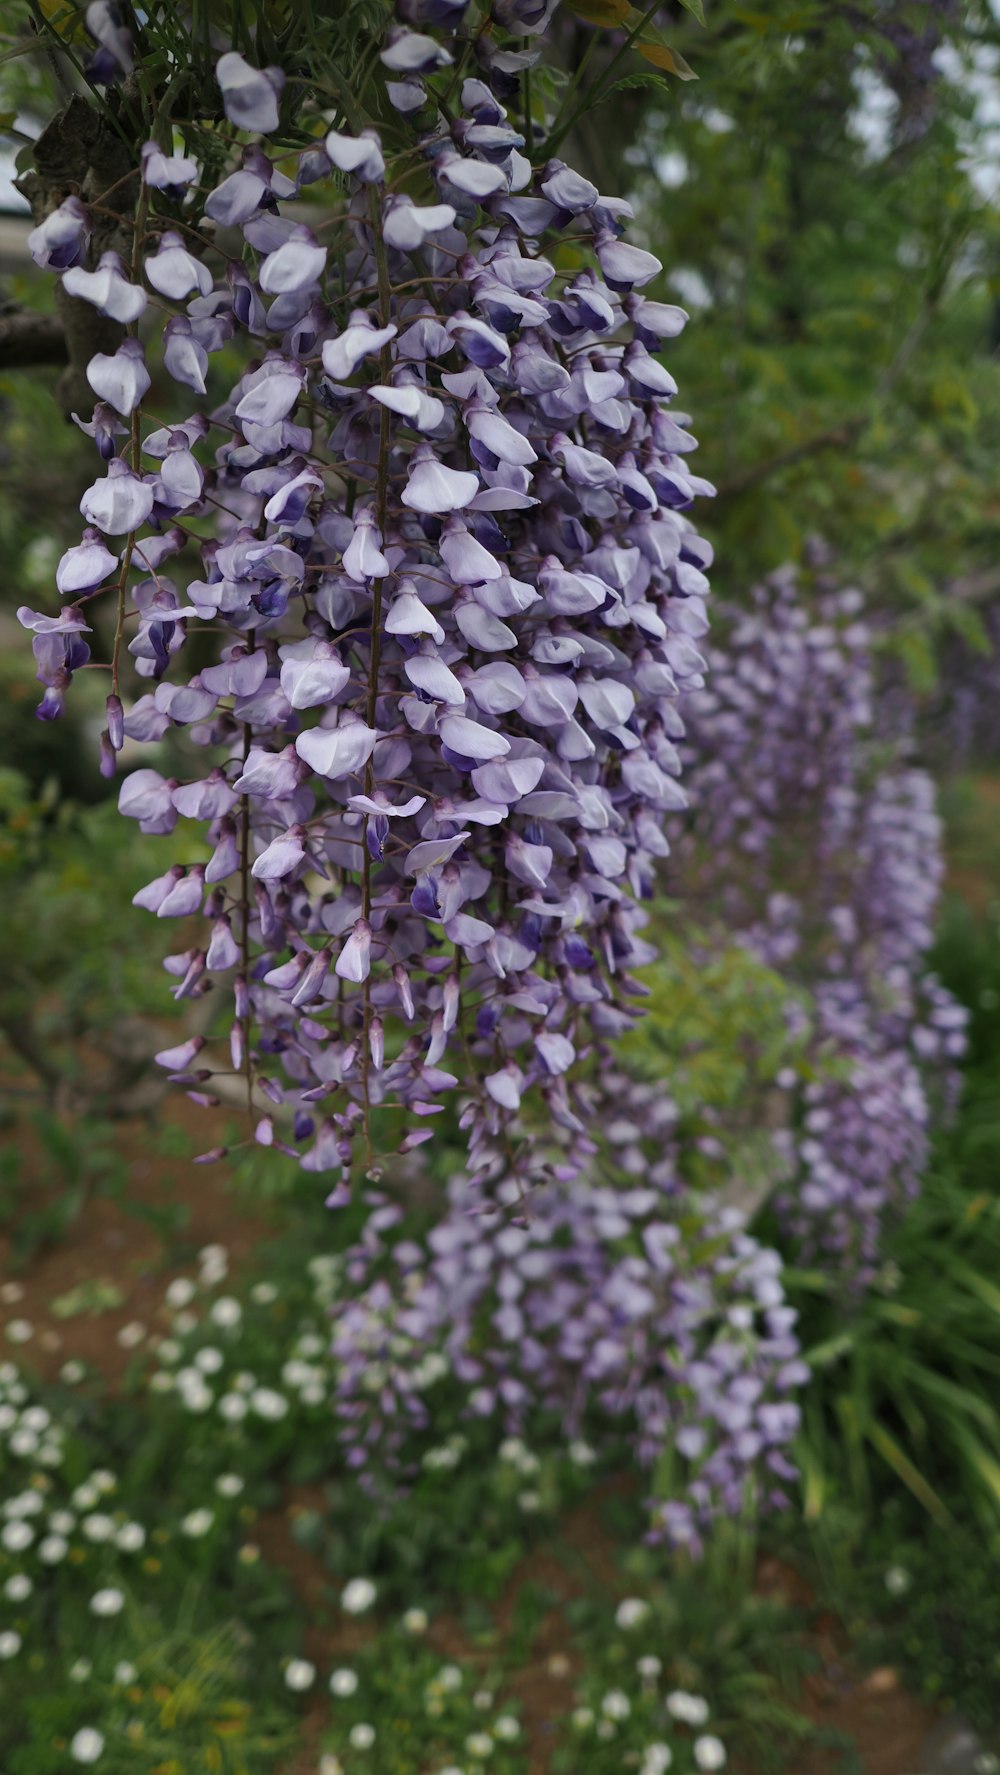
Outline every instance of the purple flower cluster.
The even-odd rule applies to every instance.
[[[91,601],[103,595],[119,606],[103,759],[110,775],[126,740],[146,748],[183,729],[191,776],[182,782],[144,761],[121,784],[120,809],[147,833],[170,835],[181,817],[205,827],[204,861],[172,864],[136,898],[158,918],[204,916],[207,929],[167,962],[179,1000],[232,986],[231,1068],[244,1075],[260,1141],[289,1143],[309,1171],[341,1175],[330,1201],[346,1201],[357,1136],[373,1169],[372,1109],[406,1110],[405,1151],[457,1090],[473,1180],[575,1174],[587,1147],[573,1070],[631,1022],[632,969],[650,953],[640,934],[666,815],[681,807],[678,695],[701,681],[709,552],[685,512],[707,487],[687,466],[695,441],[670,404],[676,385],[656,355],[686,317],[643,293],[660,261],[622,236],[631,211],[544,150],[546,119],[522,117],[523,80],[552,7],[506,0],[461,42],[468,75],[452,79],[465,4],[401,2],[380,50],[378,129],[346,98],[338,126],[276,165],[286,99],[283,74],[223,53],[215,71],[234,149],[222,181],[204,190],[194,157],[146,144],[132,266],[111,252],[90,264],[88,211],[71,196],[33,231],[32,252],[76,296],[128,329],[118,349],[90,362],[99,474],[80,502],[87,529],[59,565],[60,617],[21,613],[34,632],[44,717],[58,716],[71,675],[87,661]],[[160,1057],[195,1098],[211,1100],[213,1069],[197,1038]],[[87,12],[110,72],[131,54],[111,7]],[[189,415],[148,427],[142,409],[153,383],[161,412],[171,382],[197,404]],[[145,692],[124,708],[118,666],[126,651]],[[527,1093],[546,1138],[527,1135],[518,1112]],[[219,383],[222,350],[242,363],[234,386]]]
[[[919,1187],[933,1101],[947,1095],[954,1064],[963,1052],[965,1013],[926,968],[942,865],[940,828],[931,778],[906,763],[901,744],[884,739],[876,719],[871,635],[857,591],[822,591],[811,610],[790,569],[757,591],[752,609],[735,615],[712,654],[709,687],[689,705],[690,771],[693,817],[681,846],[687,868],[680,886],[710,896],[731,935],[739,935],[764,962],[811,993],[813,1079],[798,1088],[789,1075],[789,1124],[778,1136],[795,1181],[777,1200],[786,1224],[807,1249],[824,1248],[863,1277],[877,1260],[882,1225]]]
[[[539,1410],[555,1413],[570,1439],[595,1422],[627,1434],[641,1468],[655,1471],[655,1495],[650,1499],[651,1537],[698,1548],[701,1529],[716,1516],[784,1502],[783,1483],[795,1476],[784,1451],[798,1429],[799,1410],[791,1395],[807,1376],[794,1333],[795,1312],[784,1303],[779,1259],[745,1232],[739,1211],[684,1202],[684,1232],[675,1203],[677,1180],[612,1187],[590,1179],[548,1188],[534,1200],[530,1220],[482,1223],[468,1181],[452,1184],[448,1210],[421,1242],[396,1231],[400,1210],[388,1205],[371,1217],[362,1240],[346,1254],[352,1293],[335,1309],[334,1340],[341,1422],[350,1465],[363,1472],[374,1456],[405,1463],[414,1434],[430,1421],[427,1393],[448,1372],[461,1383],[468,1413],[496,1421],[516,1435]],[[516,1184],[501,1185],[501,1202],[516,1206]]]

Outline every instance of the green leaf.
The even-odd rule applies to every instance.
[[[96,1313],[115,1309],[121,1306],[125,1298],[123,1292],[117,1285],[102,1279],[93,1278],[83,1283],[51,1301],[51,1311],[58,1319],[67,1319],[87,1313]]]
[[[671,83],[665,76],[651,69],[634,72],[617,81],[605,92],[601,94],[598,100],[598,106],[608,100],[616,93],[622,90],[654,87],[660,89],[669,88]]]
[[[630,0],[564,0],[568,10],[588,23],[605,28],[614,28],[626,22],[632,10]]]
[[[662,41],[644,41],[636,43],[636,49],[640,55],[654,66],[663,69],[682,81],[697,80],[698,76],[681,54]]]
[[[698,23],[704,27],[706,23],[704,8],[701,0],[680,0],[681,6],[695,17]]]
[[[957,1260],[952,1266],[955,1275],[990,1308],[993,1313],[1000,1316],[1000,1288],[978,1271]]]
[[[951,1522],[951,1515],[943,1501],[894,1439],[880,1423],[874,1422],[867,1425],[867,1434],[872,1445],[932,1517],[943,1527]]]

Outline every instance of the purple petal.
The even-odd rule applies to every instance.
[[[278,103],[284,84],[285,74],[275,67],[260,71],[253,68],[234,50],[220,56],[216,66],[216,77],[222,93],[226,117],[238,128],[262,134],[269,134],[277,129],[279,120]]]
[[[359,720],[333,728],[316,727],[298,736],[295,742],[295,750],[317,775],[333,780],[338,780],[360,772],[370,757],[378,740],[378,733]]]

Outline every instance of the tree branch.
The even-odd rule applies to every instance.
[[[0,369],[30,369],[41,364],[66,364],[68,355],[66,336],[62,321],[58,316],[42,314],[5,304],[0,310]]]
[[[776,455],[751,465],[718,487],[718,498],[729,497],[744,493],[776,473],[826,449],[846,447],[863,431],[871,417],[867,413],[853,418],[837,426],[828,428],[805,439]]]

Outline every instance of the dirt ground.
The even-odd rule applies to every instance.
[[[4,1317],[25,1316],[35,1327],[35,1337],[22,1354],[41,1375],[52,1379],[70,1354],[93,1365],[112,1390],[120,1385],[132,1354],[115,1340],[119,1330],[135,1320],[160,1333],[166,1329],[161,1307],[165,1286],[173,1274],[161,1233],[118,1200],[95,1193],[67,1239],[44,1250],[24,1268],[11,1265],[10,1240],[0,1238],[0,1275],[6,1283]],[[512,1679],[531,1749],[531,1775],[546,1775],[556,1722],[571,1702],[575,1667],[560,1606],[580,1592],[581,1573],[615,1584],[615,1551],[595,1500],[573,1510],[560,1527],[560,1546],[533,1552],[523,1571],[514,1574],[496,1612],[501,1638],[523,1581],[544,1585],[557,1600],[536,1634],[531,1661]],[[865,1775],[918,1775],[934,1713],[906,1691],[891,1668],[865,1674],[854,1666],[843,1629],[834,1617],[820,1615],[805,1639],[818,1665],[803,1687],[801,1709],[819,1726],[854,1739]],[[274,1228],[262,1207],[234,1209],[233,1183],[224,1164],[201,1167],[159,1156],[146,1122],[121,1123],[116,1145],[128,1168],[125,1196],[132,1207],[182,1206],[188,1213],[182,1241],[188,1250],[219,1242],[229,1250],[232,1275],[248,1267]],[[281,1508],[260,1517],[253,1534],[266,1559],[287,1572],[311,1619],[305,1653],[322,1663],[351,1655],[365,1626],[343,1621],[326,1573],[291,1533],[296,1513],[324,1506],[323,1488],[290,1488]],[[215,1139],[212,1113],[193,1107],[179,1092],[158,1111],[158,1125],[179,1128],[203,1150]],[[120,1305],[65,1318],[52,1305],[82,1285],[110,1281],[121,1293]],[[320,1699],[303,1717],[301,1747],[283,1775],[313,1775],[327,1711]],[[810,1602],[796,1573],[767,1560],[758,1573],[762,1593],[808,1606]],[[474,1655],[456,1623],[437,1622],[433,1640],[443,1655]],[[833,1775],[839,1761],[834,1752],[804,1752],[794,1775]]]

